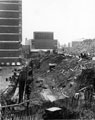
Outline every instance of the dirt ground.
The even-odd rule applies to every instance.
[[[11,75],[12,77],[13,72],[12,72],[15,67],[2,67],[2,69],[0,71],[0,90],[4,89],[2,90],[6,89],[6,88],[9,84],[9,82],[6,82],[6,78],[10,77]]]

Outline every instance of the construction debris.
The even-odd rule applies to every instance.
[[[95,104],[94,100],[95,86],[95,61],[94,61],[90,59],[83,59],[85,58],[80,59],[79,57],[68,55],[60,54],[49,54],[41,57],[38,57],[34,59],[31,59],[27,66],[23,67],[19,73],[18,79],[15,79],[15,84],[11,91],[13,93],[14,93],[11,97],[13,101],[14,97],[15,99],[15,94],[18,95],[16,94],[18,83],[19,85],[19,94],[20,99],[19,102],[29,99],[30,100],[28,108],[33,106],[33,101],[35,101],[41,106],[45,105],[43,104],[49,102],[52,104],[53,103],[59,107],[64,107],[70,111],[81,113],[82,116],[81,108],[83,110],[87,109],[84,107],[88,102],[90,105],[90,109],[89,107],[90,112],[95,112],[92,108],[92,103]],[[10,97],[9,96],[8,90],[6,94],[2,94],[6,97]],[[23,88],[21,88],[22,86],[22,81],[23,83]],[[15,91],[13,92],[13,91],[15,87]],[[22,78],[24,75],[24,79]],[[16,99],[18,98],[17,96]],[[24,73],[25,71],[25,75]],[[28,93],[28,97],[27,95]]]

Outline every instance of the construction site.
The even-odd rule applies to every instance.
[[[95,119],[95,61],[90,57],[79,57],[79,58],[75,56],[62,54],[52,53],[47,53],[47,52],[42,55],[37,55],[29,60],[26,64],[21,67],[13,69],[12,72],[12,76],[5,78],[9,85],[3,92],[3,89],[0,93],[0,98],[1,108],[0,106],[1,118],[3,120],[7,119],[12,120],[23,120],[27,119],[32,120],[40,120],[61,119],[78,119],[82,120],[85,119],[90,120]]]
[[[33,34],[33,39],[30,39],[30,41],[25,40],[27,42],[26,46],[21,44],[22,40],[22,0],[0,0],[0,120],[69,120],[67,119],[74,120],[72,119],[79,120],[95,120],[95,39],[91,40],[90,39],[82,41],[83,42],[77,41],[72,41],[72,47],[69,46],[68,48],[65,46],[61,48],[57,39],[54,38],[53,32],[35,31]],[[22,46],[24,47],[22,51]]]

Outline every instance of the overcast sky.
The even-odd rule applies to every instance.
[[[23,24],[22,22],[23,38],[23,42],[24,44],[24,39],[26,38],[30,39],[33,38],[33,32],[36,31],[49,31],[54,32],[54,38],[60,40],[58,41],[62,44],[70,42],[74,40],[78,40],[82,38],[95,38],[95,0],[22,0],[22,18]]]

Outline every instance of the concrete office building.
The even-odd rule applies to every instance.
[[[54,40],[54,36],[53,32],[34,32],[34,39],[32,40],[31,47],[31,51],[36,50],[44,50],[57,49],[58,45],[58,41],[56,40]]]
[[[22,33],[22,1],[20,0],[0,0],[0,65],[20,65],[21,63],[21,49]]]

